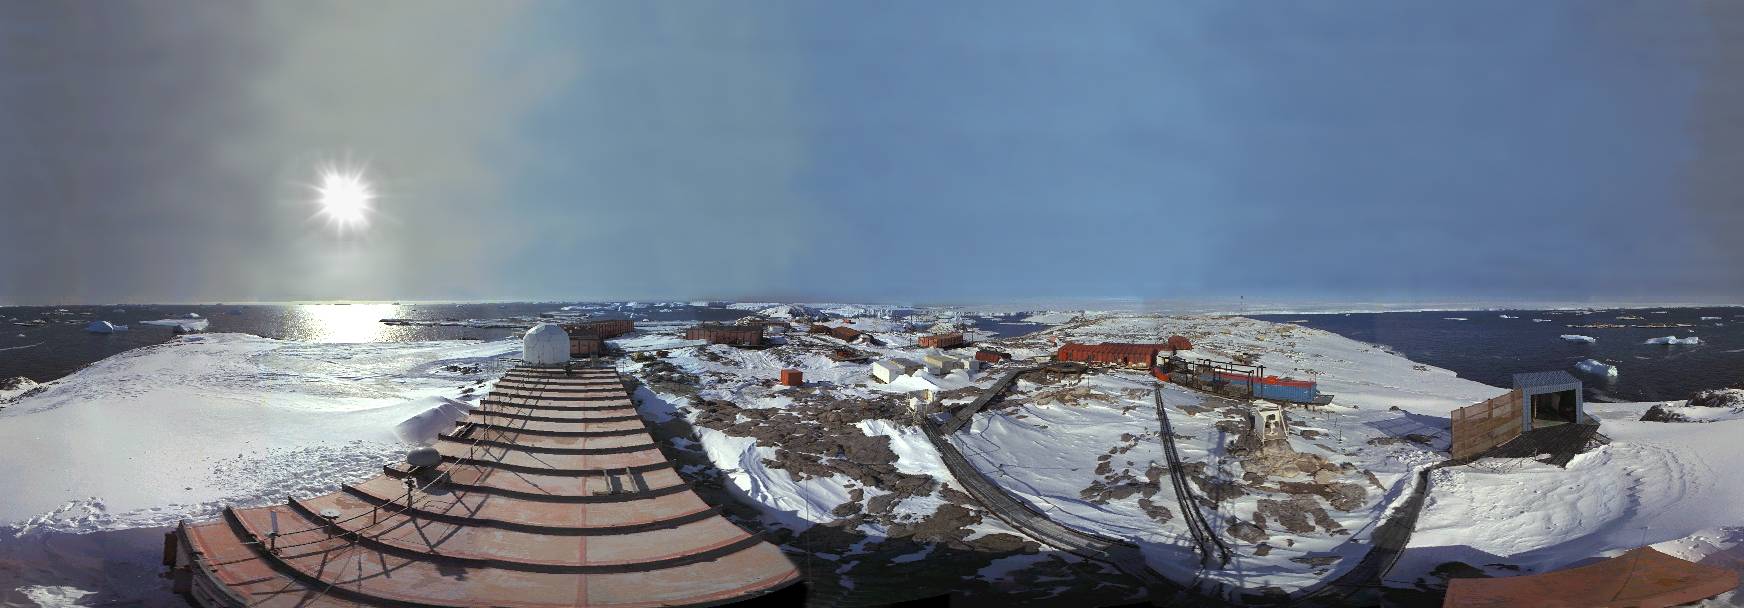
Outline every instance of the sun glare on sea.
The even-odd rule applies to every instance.
[[[341,231],[360,230],[367,227],[372,203],[376,195],[360,170],[352,171],[333,168],[322,171],[320,186],[316,186],[317,202],[320,207],[319,215],[325,217],[329,223]]]

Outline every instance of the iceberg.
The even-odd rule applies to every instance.
[[[173,327],[179,333],[187,333],[195,331],[202,331],[206,330],[209,324],[209,320],[204,318],[196,319],[191,319],[174,318],[170,319],[165,319],[145,321],[139,323],[147,325]]]
[[[1574,366],[1578,371],[1595,376],[1600,376],[1612,379],[1617,377],[1617,370],[1615,366],[1609,365],[1594,359],[1586,359],[1579,362]]]
[[[1569,334],[1564,334],[1559,337],[1565,341],[1587,343],[1596,343],[1596,338],[1589,336]]]
[[[1695,336],[1684,338],[1680,338],[1673,336],[1668,336],[1664,337],[1648,339],[1644,344],[1655,345],[1697,345],[1701,343],[1700,338]]]
[[[128,326],[124,325],[116,325],[106,321],[93,321],[86,325],[85,330],[90,333],[105,334],[128,330]]]

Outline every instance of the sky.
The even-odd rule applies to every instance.
[[[1070,298],[1744,302],[1744,3],[1581,0],[1434,2],[773,2],[164,2],[8,3],[0,7],[0,304],[326,300],[772,299],[931,303]],[[322,166],[360,170],[376,195],[367,228],[339,231],[317,213]]]

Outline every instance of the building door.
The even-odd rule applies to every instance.
[[[1539,428],[1576,422],[1576,408],[1577,396],[1574,390],[1569,390],[1551,393],[1537,394],[1531,396],[1531,409],[1533,428]]]

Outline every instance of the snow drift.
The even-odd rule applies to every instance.
[[[439,434],[453,429],[455,423],[466,417],[473,407],[472,404],[445,397],[434,395],[414,400],[415,406],[423,410],[394,426],[394,433],[402,442],[410,444],[430,444],[435,442]],[[406,407],[415,407],[409,403]]]

